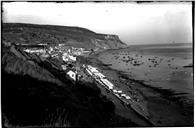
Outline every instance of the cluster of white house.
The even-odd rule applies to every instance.
[[[115,95],[119,97],[120,99],[120,97],[124,97],[124,98],[129,100],[130,98],[131,100],[131,97],[121,92],[123,91],[114,89],[115,88],[114,86],[111,82],[106,79],[106,76],[105,76],[96,69],[96,68],[89,65],[86,66],[84,66],[89,74],[92,76],[100,83],[104,86],[106,86],[108,89],[113,91]]]
[[[38,55],[40,55],[45,58],[49,57],[49,56],[46,51],[45,49],[37,49],[33,48],[31,49],[25,49],[24,51],[28,53],[32,53],[30,54],[34,53]]]
[[[76,61],[76,57],[73,56],[67,53],[63,53],[62,56],[63,61],[67,62],[68,61]]]
[[[33,54],[31,53],[34,53],[42,56],[49,57],[44,55],[49,55],[50,53],[51,57],[54,57],[59,56],[59,53],[62,52],[62,56],[61,56],[63,61],[65,62],[69,62],[69,61],[73,62],[77,60],[77,58],[72,55],[70,50],[69,48],[66,52],[61,50],[60,50],[57,52],[55,52],[55,49],[57,48],[50,47],[46,50],[47,49],[40,49],[34,48],[28,49],[24,49],[25,52]],[[76,72],[75,72],[71,70],[67,72],[67,75],[75,81],[76,81]],[[65,70],[67,69],[66,65],[62,65],[62,69]],[[83,50],[82,48],[81,50]]]
[[[76,70],[75,72],[71,70],[69,70],[66,74],[72,79],[75,81],[76,81],[76,72],[77,74]],[[65,65],[61,65],[61,66],[64,71],[67,70],[67,66]]]
[[[57,44],[59,45],[54,47],[54,48],[62,52],[66,52],[65,51],[72,55],[74,55],[78,56],[87,54],[91,51],[88,51],[83,48],[78,48],[74,47],[66,46],[66,44]]]
[[[96,80],[97,81],[104,86],[110,90],[113,91],[114,94],[119,97],[124,97],[126,99],[131,99],[131,97],[130,97],[125,94],[123,94],[121,90],[119,90],[115,89],[114,85],[108,80],[106,78],[106,76],[105,76],[101,73],[94,67],[90,66],[92,65],[86,65],[88,66],[83,65],[83,66],[91,76],[95,78]],[[68,61],[73,61],[73,62],[77,60],[77,58],[72,55],[70,50],[69,48],[67,52],[63,52],[62,57],[63,61],[67,62]],[[25,49],[24,51],[28,52],[29,53],[35,53],[42,54],[46,54],[46,50],[42,49]],[[72,79],[75,81],[76,81],[76,76],[77,72],[75,72],[71,70],[67,72],[67,75]],[[52,53],[53,49],[54,50],[51,46],[49,49],[49,53]],[[62,69],[65,70],[67,69],[66,65],[62,65]],[[78,49],[82,51],[84,49]]]
[[[67,72],[67,75],[75,81],[76,81],[76,73],[71,70]]]
[[[79,56],[84,55],[84,56],[90,53],[90,51],[88,51],[83,48],[78,48],[67,46],[64,44],[59,44],[57,45],[48,47],[43,49],[35,48],[28,49],[24,49],[24,51],[30,53],[34,53],[38,55],[42,55],[41,56],[46,58],[50,56],[53,57],[58,58],[62,58],[64,62],[71,61],[76,61],[76,57],[74,56]],[[37,45],[41,45],[43,44],[39,44]]]
[[[35,53],[44,57],[48,57],[47,53],[45,49],[25,49],[24,51],[28,53]],[[67,62],[68,61],[76,61],[76,57],[75,57],[68,53],[64,52],[62,55],[62,57],[63,61]],[[51,46],[48,51],[48,52],[51,56],[52,57],[58,56],[59,53],[54,54],[56,53],[52,53],[53,49]]]
[[[45,54],[47,52],[43,49],[26,49],[23,51],[30,53],[41,53]]]

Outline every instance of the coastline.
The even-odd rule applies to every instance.
[[[122,71],[115,69],[113,69],[110,65],[105,63],[98,59],[98,55],[102,53],[98,53],[92,57],[97,59],[96,62],[99,61],[97,65],[98,67],[103,69],[105,73],[107,69],[108,73],[109,71],[114,72],[116,73],[118,77],[122,77],[125,82],[128,83],[133,83],[133,88],[134,88],[145,98],[143,99],[146,103],[147,108],[150,115],[149,117],[152,122],[155,122],[156,126],[192,126],[193,124],[193,100],[186,98],[185,93],[179,93],[175,91],[172,89],[167,89],[159,87],[155,87],[149,84],[147,84],[142,80],[138,80]],[[113,72],[111,76],[113,75],[114,74]],[[108,51],[104,51],[102,52],[106,52]]]

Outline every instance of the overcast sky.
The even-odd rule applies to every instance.
[[[93,31],[98,33],[113,34],[117,34],[122,41],[128,44],[143,43],[170,43],[173,41],[180,43],[187,43],[192,42],[192,7],[191,3],[184,2],[172,3],[170,2],[166,3],[162,2],[158,3],[148,3],[140,4],[128,2],[123,3],[119,2],[111,3],[92,3],[87,2],[81,3],[56,3],[48,2],[50,3],[37,2],[39,3],[33,2],[34,3],[26,2],[13,2],[11,3],[3,3],[3,22],[13,22],[24,23],[43,24],[60,25],[71,26],[75,26],[87,28]]]

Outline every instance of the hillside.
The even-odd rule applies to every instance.
[[[99,34],[91,31],[84,28],[74,27],[61,26],[45,25],[26,24],[18,23],[3,23],[2,27],[3,39],[3,40],[7,41],[14,42],[17,44],[66,44],[67,46],[71,46],[89,49],[113,49],[122,47],[126,46],[119,38],[117,35],[113,35]]]
[[[97,39],[103,40],[104,35],[96,34],[86,29],[66,27],[29,25],[25,24],[3,24],[1,49],[1,53],[2,95],[2,127],[24,127],[29,126],[48,127],[83,126],[121,126],[130,125],[137,126],[136,124],[116,114],[115,113],[115,105],[108,98],[101,94],[101,92],[97,85],[89,75],[82,68],[83,62],[85,62],[85,58],[81,56],[77,56],[77,61],[68,60],[68,61],[63,60],[66,52],[68,57],[75,58],[72,53],[79,49],[73,48],[73,45],[79,46],[81,45],[75,43],[77,40],[80,44],[89,48],[96,48],[98,47],[89,41]],[[82,78],[78,82],[71,79],[67,72],[74,71],[79,68],[78,73],[82,74]],[[58,45],[58,43],[65,43],[72,41],[71,48]],[[32,52],[27,50],[42,51],[47,51],[47,53]],[[43,47],[37,44],[48,44],[48,46],[40,50]],[[113,39],[107,39],[116,44],[119,43]],[[90,47],[84,43],[88,43],[94,47]],[[62,67],[67,66],[67,71]]]
[[[147,45],[142,49],[137,45],[128,47],[119,40],[118,36],[112,35],[99,34],[83,28],[73,27],[43,25],[21,24],[3,24],[1,50],[1,62],[2,116],[2,126],[5,127],[94,127],[142,126],[193,126],[193,101],[184,96],[189,93],[183,91],[188,84],[184,84],[185,88],[182,88],[182,92],[176,92],[170,88],[175,86],[169,86],[169,88],[165,88],[157,87],[156,85],[145,83],[145,79],[149,78],[149,80],[165,77],[162,87],[170,84],[166,80],[172,75],[173,82],[177,82],[178,88],[178,81],[184,82],[190,80],[192,81],[193,74],[190,70],[193,68],[191,59],[187,64],[187,60],[191,58],[192,49],[188,46],[181,49],[184,45],[179,44],[176,49],[172,48],[177,44],[165,45]],[[157,70],[160,66],[163,61],[163,70]],[[170,57],[171,53],[179,55]],[[183,60],[178,60],[182,57],[180,53],[183,53]],[[137,74],[143,78],[136,78],[136,72]],[[168,54],[167,58],[161,55]],[[177,67],[173,67],[174,61]],[[178,69],[178,63],[182,65]],[[165,71],[171,71],[168,75]],[[184,56],[184,52],[188,53]],[[153,52],[153,55],[148,54]]]

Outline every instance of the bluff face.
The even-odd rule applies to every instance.
[[[18,23],[3,23],[3,27],[2,31],[3,35],[3,40],[10,42],[13,42],[17,44],[60,44],[65,44],[68,46],[78,47],[82,48],[91,49],[111,49],[120,48],[126,46],[126,44],[121,41],[117,35],[113,35],[99,34],[84,28],[74,27],[61,26],[45,25],[26,24]]]

